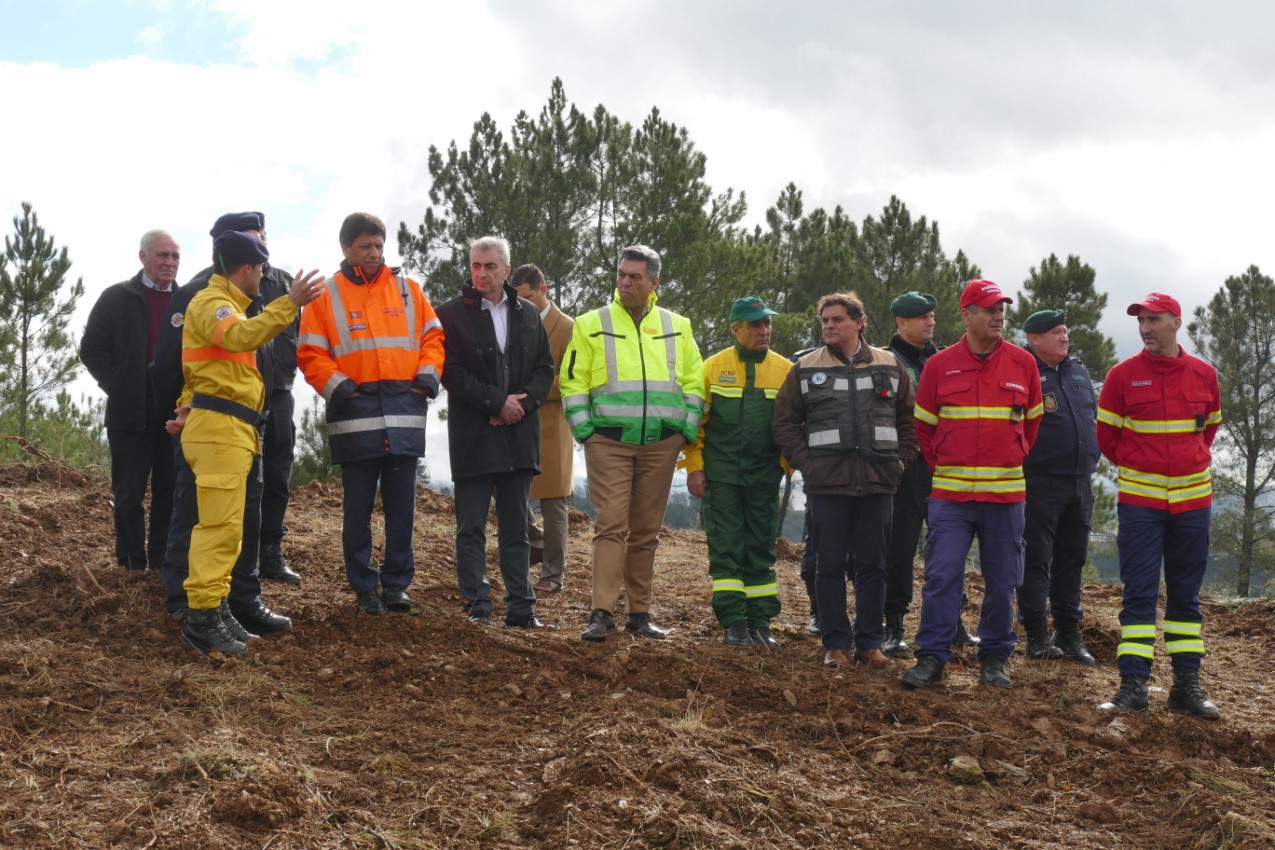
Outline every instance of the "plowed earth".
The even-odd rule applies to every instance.
[[[908,693],[896,681],[904,663],[880,673],[823,669],[819,642],[806,636],[796,551],[786,546],[780,563],[782,651],[725,648],[708,605],[704,541],[697,532],[665,532],[658,554],[655,619],[675,631],[666,643],[615,637],[595,646],[577,639],[588,614],[589,521],[575,515],[566,591],[539,604],[539,615],[560,629],[537,633],[475,625],[462,618],[454,581],[450,500],[424,491],[417,508],[415,613],[372,618],[356,610],[340,565],[340,489],[313,485],[296,492],[284,551],[306,578],[299,588],[268,587],[267,602],[295,619],[291,635],[253,642],[248,657],[218,662],[181,648],[178,624],[164,615],[158,574],[133,576],[113,567],[110,492],[103,480],[49,465],[0,468],[0,846],[18,848],[841,848],[1106,848],[1200,850],[1275,847],[1275,715],[1269,683],[1275,671],[1275,606],[1207,607],[1205,684],[1225,716],[1214,724],[1165,710],[1166,674],[1153,681],[1151,713],[1111,720],[1092,708],[1115,691],[1118,589],[1086,586],[1084,635],[1100,661],[1097,669],[1013,659],[1013,690],[980,688],[974,666],[953,664],[943,687]],[[959,755],[975,760],[980,771],[955,776],[949,764]],[[982,586],[973,574],[969,590],[976,606]]]

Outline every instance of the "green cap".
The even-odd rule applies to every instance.
[[[770,310],[759,296],[746,296],[736,300],[731,308],[730,317],[730,322],[741,321],[746,321],[750,322],[759,320],[768,316],[777,315],[777,311]]]
[[[890,308],[895,317],[910,318],[922,316],[935,310],[938,301],[932,294],[923,294],[916,291],[910,291],[895,298],[891,304]]]
[[[1064,311],[1058,310],[1040,310],[1030,315],[1023,323],[1023,330],[1027,333],[1043,333],[1066,323],[1066,315]]]

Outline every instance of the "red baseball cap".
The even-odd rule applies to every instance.
[[[1144,299],[1129,306],[1126,313],[1131,316],[1137,316],[1140,309],[1146,309],[1152,312],[1167,312],[1178,318],[1181,318],[1181,307],[1177,300],[1166,294],[1151,291]]]
[[[1013,303],[1013,300],[1004,294],[999,285],[989,280],[981,279],[976,279],[968,282],[963,291],[960,301],[960,308],[964,309],[970,306],[990,307],[1000,303]]]

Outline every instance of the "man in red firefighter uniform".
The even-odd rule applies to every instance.
[[[240,638],[247,636],[221,604],[230,591],[230,576],[241,549],[248,473],[260,451],[260,427],[264,421],[265,386],[254,351],[284,330],[296,317],[299,308],[320,295],[323,283],[319,275],[299,273],[287,297],[276,298],[251,320],[244,313],[259,290],[268,251],[255,235],[228,230],[214,240],[214,267],[221,270],[189,303],[183,325],[182,360],[185,385],[175,418],[167,424],[171,434],[180,431],[183,455],[195,476],[198,521],[190,535],[189,573],[184,582],[189,611],[183,626],[183,637],[202,652],[244,653],[247,649]]]
[[[712,589],[711,603],[720,624],[725,628],[724,643],[739,646],[758,644],[772,650],[780,645],[769,629],[780,608],[775,571],[780,479],[783,475],[779,449],[773,439],[771,426],[776,396],[793,363],[770,350],[773,311],[756,295],[736,299],[730,313],[731,328],[737,343],[705,360],[706,407],[696,442],[685,449],[688,492],[702,499],[702,515],[707,538]]]
[[[1136,317],[1145,350],[1117,364],[1108,374],[1099,397],[1097,435],[1100,451],[1118,468],[1118,546],[1123,593],[1117,661],[1122,683],[1113,698],[1097,707],[1103,712],[1145,711],[1148,707],[1147,681],[1153,668],[1157,602],[1162,564],[1167,600],[1162,629],[1174,674],[1167,705],[1210,720],[1221,715],[1200,686],[1198,675],[1204,651],[1199,593],[1207,565],[1212,496],[1211,447],[1222,418],[1218,376],[1212,366],[1184,351],[1176,341],[1182,315],[1178,300],[1156,291],[1128,307],[1128,314]]]
[[[1005,305],[1013,302],[994,282],[974,279],[965,286],[960,302],[961,318],[967,331],[957,343],[928,358],[915,404],[915,429],[922,452],[935,473],[927,513],[928,530],[920,628],[917,635],[917,664],[901,676],[902,683],[913,688],[929,687],[941,680],[958,627],[966,560],[973,538],[978,537],[980,567],[986,585],[979,624],[980,682],[1003,689],[1012,686],[1004,667],[1015,645],[1014,595],[1023,578],[1025,481],[1022,465],[1036,438],[1043,410],[1041,386],[1035,359],[1025,350],[1004,340]]]
[[[341,465],[343,488],[342,546],[347,578],[361,609],[374,616],[388,610],[410,612],[412,602],[406,591],[414,576],[412,543],[418,459],[424,455],[428,400],[437,396],[443,368],[443,329],[418,283],[384,262],[385,225],[377,216],[354,212],[343,221],[339,236],[344,259],[338,272],[327,281],[324,294],[302,314],[297,361],[308,383],[324,398],[332,462]],[[385,519],[386,549],[379,572],[371,567],[372,541],[370,520],[379,484]]]

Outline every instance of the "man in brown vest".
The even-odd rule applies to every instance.
[[[539,500],[543,527],[536,525],[534,515],[528,512],[528,532],[531,551],[531,564],[541,563],[540,576],[533,586],[537,595],[561,592],[565,578],[565,551],[569,531],[567,501],[573,490],[573,461],[574,441],[566,422],[558,380],[564,352],[571,336],[574,321],[549,300],[547,283],[541,270],[534,263],[517,267],[509,281],[519,296],[528,300],[540,311],[541,320],[548,336],[555,367],[553,384],[545,401],[538,411],[540,419],[540,473],[532,480],[530,498]]]

